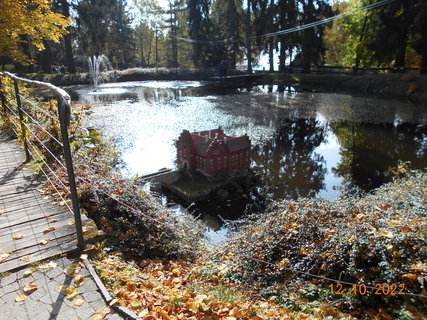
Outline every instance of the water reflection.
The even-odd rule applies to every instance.
[[[390,123],[381,123],[381,124],[340,121],[330,124],[332,130],[337,137],[340,144],[340,152],[341,160],[337,167],[333,169],[334,173],[344,178],[343,183],[347,190],[353,190],[355,185],[365,191],[378,187],[385,182],[390,180],[389,169],[398,165],[399,161],[409,161],[417,168],[422,168],[426,166],[427,146],[427,124],[401,123],[397,125]]]
[[[213,83],[174,81],[155,82],[151,81],[110,84],[101,85],[102,94],[94,94],[89,88],[76,87],[72,99],[81,103],[95,103],[92,115],[85,120],[85,125],[96,128],[102,135],[115,140],[125,166],[123,172],[129,176],[150,173],[165,167],[174,168],[176,152],[174,142],[183,129],[199,131],[222,126],[227,133],[236,136],[246,133],[251,137],[253,148],[253,169],[261,176],[265,183],[259,190],[267,199],[294,198],[298,196],[335,198],[339,195],[336,189],[344,185],[349,191],[358,188],[369,190],[378,186],[388,179],[387,171],[390,166],[396,166],[399,160],[410,160],[418,169],[427,166],[426,136],[427,110],[426,106],[410,104],[406,102],[329,93],[297,92],[293,88],[274,85],[257,86],[249,88],[223,87]],[[217,212],[238,215],[258,200],[257,195],[250,194],[244,199],[225,204],[206,204]]]
[[[254,147],[252,155],[253,162],[252,166],[255,171],[260,174],[266,186],[264,188],[269,198],[277,200],[282,198],[315,197],[325,186],[326,162],[323,156],[314,151],[322,142],[326,144],[325,137],[325,127],[316,119],[301,119],[286,119],[285,122],[273,138],[265,143]]]

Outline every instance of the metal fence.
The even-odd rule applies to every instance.
[[[14,133],[23,144],[27,161],[33,160],[67,208],[74,216],[78,247],[84,250],[84,243],[81,219],[76,187],[68,130],[71,112],[70,97],[66,91],[51,84],[22,78],[8,72],[0,72],[0,100],[2,108],[2,118],[11,124],[11,128]],[[57,103],[45,102],[50,105],[46,111],[41,105],[29,96],[24,84],[40,89],[44,89],[55,96]],[[65,170],[67,174],[65,183],[57,174],[54,168],[58,166]],[[68,196],[71,200],[71,207],[65,198]]]

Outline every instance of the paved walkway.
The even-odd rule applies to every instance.
[[[41,193],[43,186],[34,176],[33,170],[24,163],[26,153],[19,147],[18,143],[0,132],[0,273],[15,269],[40,260],[77,249],[77,241],[73,215],[64,204],[54,201],[52,197]]]
[[[0,279],[0,319],[9,320],[17,319],[18,320],[73,320],[94,319],[95,312],[108,307],[89,272],[84,266],[79,259],[69,259],[64,257],[45,264],[38,265],[37,270],[25,278],[24,275],[25,269],[5,276]],[[68,277],[65,272],[68,266],[76,263],[83,267],[78,273]],[[78,292],[77,296],[72,300],[67,299],[67,293],[65,287],[76,288]],[[37,289],[30,294],[24,295],[23,288],[30,283],[37,284]],[[122,316],[112,310],[104,319],[115,320],[124,319]],[[84,277],[81,286],[77,287],[74,283],[75,275],[81,275]],[[26,298],[18,303],[17,298]]]
[[[32,170],[23,164],[24,152],[17,143],[0,132],[0,320],[18,320],[69,320],[102,319],[96,316],[97,311],[104,311],[104,319],[124,319],[118,313],[109,309],[94,280],[82,260],[66,258],[64,253],[76,248],[76,238],[72,214],[62,206],[52,204],[52,199],[41,194],[37,189],[43,186],[34,177]],[[77,275],[82,275],[83,282],[74,283]],[[70,264],[76,266],[74,274],[70,274]],[[20,271],[8,272],[19,267]],[[36,262],[48,258],[47,262]],[[42,241],[46,239],[50,239],[46,244]],[[48,228],[53,228],[48,232],[44,231]]]

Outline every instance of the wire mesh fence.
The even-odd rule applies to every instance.
[[[1,117],[6,126],[19,140],[23,144],[27,162],[32,161],[37,169],[42,173],[57,195],[74,216],[78,246],[83,250],[84,244],[82,225],[75,181],[73,164],[70,147],[68,132],[68,128],[70,121],[70,98],[66,91],[47,83],[21,78],[7,72],[0,72],[0,99],[2,110]],[[57,98],[46,102],[38,101],[31,96],[27,86],[44,89]],[[66,178],[58,176],[55,167],[61,167],[66,170],[67,174]]]

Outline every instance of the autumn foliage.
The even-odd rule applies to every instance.
[[[24,53],[22,44],[27,43],[31,44],[39,50],[45,49],[44,40],[51,40],[58,43],[62,36],[67,33],[66,28],[69,23],[69,19],[62,15],[54,12],[51,9],[52,0],[34,0],[30,1],[2,0],[0,4],[0,56],[7,56],[15,61],[23,63],[30,63],[31,59]]]

